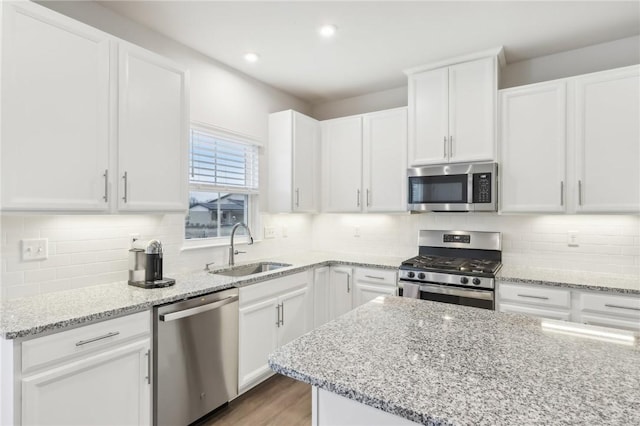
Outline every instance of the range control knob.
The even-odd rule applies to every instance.
[[[481,281],[479,278],[473,278],[473,284],[476,285],[480,285]]]
[[[462,284],[467,284],[468,282],[468,278],[466,277],[461,277],[460,282]]]
[[[421,272],[421,273],[418,274],[418,278],[420,279],[424,279],[425,278],[425,274]]]
[[[410,270],[407,274],[408,279],[409,278],[413,278],[415,277],[415,273],[411,271]]]

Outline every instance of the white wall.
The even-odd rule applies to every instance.
[[[640,63],[640,36],[635,36],[596,45],[508,64],[501,71],[500,89],[534,83],[632,65]],[[318,119],[327,119],[398,107],[407,105],[408,93],[407,86],[346,99],[314,105],[312,109],[312,116]],[[508,46],[506,46],[506,55],[508,61]]]
[[[323,215],[317,216],[313,225],[313,234],[314,249],[351,253],[363,253],[377,255],[392,254],[409,258],[417,254],[418,230],[425,229],[493,231],[503,233],[503,263],[512,265],[540,267],[557,269],[640,275],[640,217],[634,216],[523,215],[425,213],[427,214]],[[567,231],[578,231],[579,247],[568,247],[567,242]],[[356,226],[360,236],[354,237]]]

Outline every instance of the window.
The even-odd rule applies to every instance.
[[[234,224],[242,222],[249,225],[252,217],[251,207],[258,192],[258,146],[247,138],[203,126],[192,126],[190,137],[189,166],[189,208],[185,222],[185,239],[189,240],[228,237]],[[237,234],[243,234],[245,229],[239,228]]]

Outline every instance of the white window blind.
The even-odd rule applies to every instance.
[[[258,146],[251,144],[220,137],[208,132],[192,128],[190,140],[190,186],[195,189],[215,190],[238,193],[258,193]]]

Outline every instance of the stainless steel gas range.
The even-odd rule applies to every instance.
[[[495,310],[495,276],[501,267],[501,234],[496,232],[421,230],[419,236],[419,255],[403,262],[399,269],[399,284],[402,296]]]

